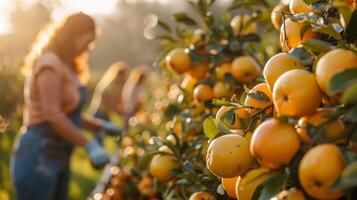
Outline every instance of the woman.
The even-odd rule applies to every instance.
[[[12,162],[12,170],[16,199],[21,200],[27,199],[36,200],[58,200],[67,199],[68,184],[70,176],[69,163],[72,150],[75,145],[85,148],[93,165],[98,168],[109,162],[109,157],[105,151],[95,140],[89,141],[79,130],[80,125],[99,131],[103,129],[113,134],[120,134],[120,130],[101,121],[90,119],[82,119],[80,114],[87,97],[87,91],[83,84],[88,77],[88,72],[86,62],[89,46],[94,41],[96,34],[95,24],[92,18],[82,12],[70,16],[57,25],[51,26],[40,33],[25,61],[24,70],[27,76],[25,87],[24,133],[20,135],[15,145],[15,150]]]
[[[122,94],[123,100],[123,105],[125,109],[125,112],[129,114],[126,115],[126,120],[127,120],[137,112],[139,111],[143,104],[146,94],[146,82],[148,78],[149,73],[149,69],[147,66],[143,65],[138,67],[137,67],[132,70],[129,77],[124,86]]]
[[[109,117],[112,112],[124,116],[128,113],[126,113],[122,103],[122,90],[127,77],[128,66],[123,62],[119,61],[119,62],[114,63],[110,66],[101,79],[97,85],[95,89],[93,97],[88,110],[91,115],[106,121],[110,121]],[[96,139],[101,145],[103,141],[103,135],[101,132],[97,134]]]

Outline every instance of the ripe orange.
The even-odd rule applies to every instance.
[[[289,6],[290,12],[294,14],[305,13],[309,13],[310,11],[310,9],[308,5],[302,0],[290,0],[289,2]]]
[[[223,82],[221,81],[217,82],[215,83],[217,84],[215,84],[213,89],[214,97],[220,99],[226,97],[228,97],[230,93],[228,86]]]
[[[282,25],[280,31],[280,44],[284,51],[288,51],[296,47],[302,43],[310,39],[317,38],[319,38],[318,34],[314,32],[313,32],[311,27],[307,29],[308,30],[304,33],[303,38],[300,37],[300,33],[303,27],[304,27],[304,23],[300,23],[292,21],[289,17]]]
[[[228,134],[217,138],[212,141],[209,145],[206,157],[206,161],[207,167],[213,174],[219,177],[226,178],[231,178],[242,174],[247,171],[250,167],[253,160],[250,154],[249,149],[249,145],[245,138],[239,135],[232,134]]]
[[[189,75],[185,75],[180,85],[180,87],[187,91],[187,92],[191,94],[193,91],[193,89],[195,85],[197,82],[197,80],[191,76]]]
[[[311,73],[305,70],[299,69],[294,69],[296,70],[291,70],[285,73],[278,78],[274,86],[273,91],[273,102],[278,114],[283,115],[294,117],[300,117],[314,113],[319,106],[321,102],[321,93],[316,81],[315,76]]]
[[[250,56],[242,56],[235,59],[234,60],[232,64],[231,72],[233,77],[237,80],[243,83],[247,83],[252,81],[256,79],[259,75],[261,70],[257,62]]]
[[[281,75],[290,70],[295,69],[304,69],[304,66],[301,60],[292,56],[291,56],[286,53],[279,53],[270,58],[267,63],[266,63],[263,71],[263,75],[268,86],[271,92],[272,90],[273,92],[273,87],[276,81]]]
[[[247,15],[237,15],[232,19],[230,24],[234,35],[239,35],[243,34],[256,33],[257,27],[256,23],[255,22],[251,23],[249,23],[249,21],[251,18],[251,16]]]
[[[245,100],[245,106],[253,107],[257,109],[249,108],[247,109],[250,115],[252,115],[261,109],[264,108],[272,103],[271,101],[272,99],[272,95],[266,83],[260,83],[253,87],[248,93],[248,94],[257,93],[257,91],[264,93],[268,98],[269,96],[269,101],[262,101],[254,98],[247,95],[246,99]],[[273,109],[271,108],[266,111],[266,113],[271,113]]]
[[[195,87],[193,92],[193,96],[196,102],[200,103],[213,99],[214,97],[213,91],[211,87],[207,85],[203,84],[200,84]]]
[[[143,177],[143,179],[139,182],[138,187],[139,190],[142,194],[147,196],[151,196],[155,195],[156,191],[155,193],[153,181],[149,176],[145,176],[147,177]]]
[[[310,124],[314,126],[318,126],[328,121],[329,117],[326,114],[330,111],[327,109],[319,109],[317,112],[311,115],[300,118],[300,119],[297,126],[297,131],[299,135],[302,140],[307,142],[311,140],[311,139],[307,132],[307,124]],[[339,118],[329,123],[328,123],[323,133],[328,139],[335,140],[335,142],[342,142],[337,139],[341,139],[345,136],[344,133],[344,125],[341,119]]]
[[[190,200],[215,200],[214,196],[210,193],[205,191],[200,191],[202,192],[197,192],[192,194],[189,199]]]
[[[280,30],[281,25],[283,20],[283,13],[281,12],[289,12],[289,6],[283,3],[279,3],[279,4],[275,6],[271,14],[271,19],[273,26],[274,24],[275,29]]]
[[[173,156],[168,155],[164,155],[156,154],[152,159],[150,164],[149,169],[150,174],[160,181],[165,182],[172,180],[175,177],[171,174],[171,170],[178,168],[179,164],[175,161]]]
[[[231,63],[223,63],[221,64],[215,68],[215,75],[218,80],[224,80],[226,72],[227,73],[231,73]]]
[[[192,66],[189,72],[188,73],[193,77],[198,80],[203,80],[201,79],[205,78],[206,74],[208,73],[209,69],[208,63],[200,62],[198,63],[194,62],[196,63],[192,63]]]
[[[238,179],[238,177],[234,177],[232,178],[222,178],[221,180],[223,189],[227,192],[228,196],[233,197],[231,198],[236,198],[236,195],[235,186]]]
[[[170,67],[175,71],[180,74],[181,74],[188,71],[191,67],[191,59],[189,55],[187,54],[183,48],[178,48],[171,50],[166,57],[166,65]]]
[[[280,121],[276,119],[270,119],[265,121],[256,128],[253,134],[252,139],[250,145],[250,150],[252,155],[257,158],[258,162],[262,167],[266,167],[270,169],[277,169],[285,165],[289,164],[294,155],[296,154],[300,146],[300,142],[299,137],[296,131],[293,127],[286,123]]]
[[[274,199],[275,200],[304,200],[306,199],[303,192],[295,188],[292,188],[288,190],[284,190],[277,195],[276,196]]]
[[[322,144],[312,148],[305,154],[300,162],[299,167],[299,179],[304,190],[311,196],[317,199],[337,199],[343,196],[343,191],[330,191],[329,189],[332,184],[340,177],[343,171],[346,166],[342,154],[337,146],[333,144]]]
[[[353,68],[357,68],[357,54],[352,51],[343,49],[336,49],[330,51],[321,57],[317,63],[315,72],[316,76],[317,82],[322,91],[327,94],[328,89],[329,87],[330,81],[334,75],[345,70],[346,69]]]
[[[270,172],[269,169],[263,168],[256,168],[258,169],[253,169],[249,171],[243,176],[238,178],[237,183],[235,188],[236,188],[237,199],[240,200],[250,200],[252,197],[257,187],[266,180],[274,175],[274,172]]]

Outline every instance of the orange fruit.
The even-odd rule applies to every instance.
[[[252,139],[250,145],[250,150],[252,155],[256,158],[261,166],[271,169],[278,169],[283,166],[289,164],[294,155],[296,154],[300,146],[300,142],[299,137],[296,131],[293,127],[286,123],[280,121],[276,119],[270,119],[265,121],[256,128],[253,134]]]
[[[193,91],[193,89],[195,85],[197,82],[197,80],[191,76],[189,75],[185,75],[180,85],[180,87],[187,91],[187,92],[191,94]]]
[[[177,48],[172,50],[167,54],[166,59],[166,65],[170,67],[175,71],[180,74],[187,72],[191,67],[191,59],[189,55],[185,51],[183,48]]]
[[[280,30],[281,25],[283,20],[283,13],[281,12],[289,12],[289,6],[283,3],[279,3],[279,4],[275,6],[271,14],[271,19],[273,26],[274,24],[275,29]]]
[[[213,88],[214,97],[220,99],[226,97],[228,97],[230,93],[228,86],[223,82],[221,81],[218,82],[217,81]]]
[[[305,154],[300,162],[298,172],[300,182],[305,191],[311,196],[317,199],[337,199],[343,196],[343,191],[333,191],[329,190],[330,187],[341,175],[346,166],[343,156],[339,149],[336,145],[332,144],[322,144],[312,148]]]
[[[301,38],[300,33],[303,27],[304,27],[304,23],[300,23],[292,21],[289,17],[282,25],[280,31],[280,44],[284,51],[288,51],[300,45],[301,43],[314,38],[319,38],[318,34],[312,31],[312,28],[310,27],[307,29],[303,36],[303,38]]]
[[[139,181],[138,188],[141,194],[148,196],[156,195],[155,194],[154,185],[152,180],[153,179],[148,176],[145,177],[144,176],[140,182]]]
[[[256,168],[258,169],[253,169],[247,172],[244,176],[240,176],[237,181],[236,185],[236,189],[237,199],[240,200],[250,200],[252,197],[257,187],[266,180],[274,175],[274,172],[270,172],[269,169],[263,168]]]
[[[234,177],[232,178],[221,178],[221,181],[223,189],[225,190],[228,195],[229,196],[233,198],[236,198],[236,195],[235,186],[238,179],[238,177]]]
[[[308,4],[305,3],[304,0],[290,0],[289,3],[289,8],[291,13],[295,14],[304,13],[308,13],[310,12],[310,8],[309,8]]]
[[[352,51],[343,49],[336,49],[328,52],[320,58],[318,62],[317,63],[315,72],[316,76],[316,79],[319,86],[324,93],[328,94],[328,90],[332,77],[338,73],[350,68],[357,68],[357,54]]]
[[[196,101],[196,102],[201,103],[210,100],[214,98],[214,94],[212,88],[209,86],[204,84],[200,84],[195,87],[193,92],[193,96]]]
[[[242,56],[235,59],[234,60],[232,64],[231,72],[233,77],[237,80],[243,83],[247,83],[252,81],[256,79],[259,75],[261,70],[260,69],[259,64],[250,56]]]
[[[231,63],[223,63],[221,64],[215,68],[215,75],[218,80],[224,80],[225,78],[225,74],[227,73],[231,73]]]
[[[193,77],[198,80],[200,80],[204,79],[206,75],[209,72],[209,68],[208,63],[200,62],[198,63],[194,62],[196,63],[192,63],[192,66],[189,72],[188,73]]]
[[[295,117],[300,117],[314,113],[319,106],[321,102],[321,93],[316,81],[315,76],[311,73],[305,70],[299,69],[295,69],[287,72],[280,76],[275,83],[273,90],[273,102],[277,112],[280,115]]]
[[[215,139],[210,143],[207,151],[206,160],[207,168],[215,175],[222,178],[231,178],[242,174],[247,171],[250,167],[253,160],[250,154],[249,149],[249,145],[245,138],[239,135],[231,134],[227,134],[229,135],[224,135]]]
[[[250,115],[252,115],[254,114],[261,109],[266,107],[267,106],[271,105],[272,101],[272,95],[266,83],[260,83],[255,86],[249,91],[247,96],[245,100],[245,106],[253,107],[255,108],[249,108],[247,109]],[[248,95],[253,93],[257,93],[257,91],[264,93],[269,99],[268,101],[262,101],[249,96]],[[266,111],[266,113],[271,113],[273,109],[271,108]]]
[[[306,199],[303,192],[295,188],[292,188],[288,190],[284,190],[277,195],[275,196],[274,200],[306,200]]]
[[[286,53],[278,53],[269,59],[267,63],[266,63],[263,71],[263,75],[268,86],[271,92],[272,90],[273,92],[273,87],[276,81],[281,75],[290,70],[295,69],[304,69],[304,66],[301,60],[292,56],[291,56]]]
[[[251,23],[249,22],[251,18],[251,16],[247,15],[241,15],[241,14],[236,16],[232,19],[230,24],[234,35],[236,36],[237,35],[253,33],[256,33],[257,27],[257,26],[255,22]]]
[[[311,115],[307,116],[305,116],[299,119],[297,127],[297,131],[299,135],[302,140],[307,142],[311,140],[310,136],[307,132],[307,124],[312,124],[310,125],[316,126],[315,127],[327,122],[330,118],[325,114],[328,114],[329,110],[327,109],[319,109],[317,112]],[[338,141],[337,139],[341,139],[345,136],[344,133],[344,125],[341,119],[339,118],[329,123],[328,123],[323,132],[325,136],[329,139]]]
[[[150,174],[154,177],[159,181],[166,182],[172,180],[174,177],[171,172],[171,170],[178,168],[179,166],[178,162],[174,160],[174,157],[169,155],[164,155],[156,154],[152,159],[150,163],[149,170]]]
[[[205,191],[200,191],[202,192],[197,192],[192,194],[189,199],[190,200],[215,200],[214,196],[210,193]]]
[[[238,107],[236,111],[235,112],[235,122],[232,127],[234,129],[241,129],[242,127],[242,125],[240,119],[246,119],[250,117],[250,114],[249,113],[245,108],[241,107],[239,109]]]

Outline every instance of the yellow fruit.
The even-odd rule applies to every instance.
[[[188,71],[191,67],[191,59],[189,55],[187,54],[183,48],[178,48],[171,50],[166,57],[166,65],[170,67],[175,71],[180,74],[181,74]]]
[[[179,167],[179,164],[175,161],[173,156],[167,155],[163,155],[157,154],[159,155],[155,155],[152,159],[149,168],[150,174],[160,181],[165,182],[172,180],[175,177],[171,174],[171,170],[175,169]]]
[[[211,142],[208,148],[206,159],[207,168],[215,175],[219,177],[226,178],[231,178],[242,174],[247,171],[250,167],[253,160],[250,154],[249,149],[249,145],[245,138],[241,136],[232,134],[228,134],[215,139]]]
[[[273,92],[273,87],[276,81],[281,75],[290,70],[295,69],[304,69],[304,67],[303,63],[299,59],[289,55],[286,53],[279,53],[270,58],[267,63],[266,63],[263,71],[263,75],[268,86],[271,92],[272,90]]]
[[[272,199],[276,200],[304,200],[306,199],[303,192],[299,190],[296,189],[296,188],[292,188],[288,190],[285,190],[281,192],[277,195],[276,196],[276,197]]]
[[[321,102],[321,93],[316,81],[315,76],[311,73],[305,70],[299,69],[294,69],[296,70],[291,70],[285,73],[278,78],[274,86],[273,91],[273,102],[278,114],[287,116],[296,117],[300,117],[314,113],[319,106]]]
[[[236,36],[237,35],[253,33],[256,33],[257,27],[256,23],[255,22],[251,23],[249,22],[251,18],[251,16],[247,15],[237,15],[232,19],[230,24],[234,35]]]
[[[289,164],[294,155],[296,154],[300,146],[300,142],[299,137],[296,131],[293,127],[286,123],[280,121],[276,119],[270,119],[265,121],[256,128],[253,134],[252,139],[250,145],[250,149],[251,153],[258,161],[261,166],[271,169],[277,169],[285,165]]]
[[[230,73],[231,71],[231,63],[224,63],[220,65],[215,68],[215,74],[217,79],[220,80],[224,80],[225,76],[226,73]]]
[[[263,168],[259,168],[257,169],[253,169],[247,172],[243,177],[239,177],[237,181],[236,188],[237,199],[240,200],[251,200],[252,197],[257,187],[266,180],[271,177],[274,173],[269,171],[269,169]]]
[[[235,122],[232,127],[234,129],[241,129],[242,127],[241,120],[239,119],[246,119],[250,117],[250,114],[249,113],[245,108],[241,107],[239,109],[238,107],[236,111],[235,112]]]
[[[189,70],[189,74],[193,77],[198,80],[203,80],[201,79],[205,78],[206,74],[208,73],[209,69],[208,63],[198,62],[200,63],[193,63],[190,72]]]
[[[252,81],[256,79],[259,76],[260,72],[260,68],[257,62],[250,56],[242,56],[235,59],[232,64],[231,72],[233,77],[237,80],[243,83],[247,83]]]
[[[262,101],[254,98],[247,95],[246,99],[245,100],[245,106],[253,107],[255,108],[249,108],[247,109],[249,113],[249,114],[253,115],[254,114],[261,109],[266,107],[272,104],[272,95],[266,83],[260,83],[253,87],[248,93],[249,94],[257,93],[258,91],[263,93],[270,99],[267,101]],[[271,113],[273,109],[271,108],[266,111],[266,113]]]
[[[317,199],[337,199],[343,196],[343,191],[330,191],[329,189],[332,184],[340,177],[345,167],[344,159],[339,149],[336,145],[332,144],[323,144],[312,148],[305,154],[300,162],[299,167],[299,179],[304,190],[311,196]]]
[[[224,82],[220,81],[215,84],[213,89],[214,97],[220,99],[226,97],[228,97],[230,93],[230,92],[227,86]]]
[[[292,21],[289,17],[288,20],[287,18],[283,24],[282,24],[280,32],[280,44],[284,51],[288,51],[298,46],[303,42],[305,42],[310,39],[317,38],[319,38],[318,34],[312,31],[312,28],[310,27],[307,29],[303,36],[303,38],[301,38],[300,34],[303,27],[304,27],[304,23],[300,23]]]
[[[357,68],[357,54],[352,51],[343,49],[336,49],[330,51],[321,57],[317,63],[315,73],[317,82],[322,91],[327,94],[329,86],[331,78],[338,73],[350,68]]]
[[[203,84],[201,84],[195,87],[193,92],[193,96],[196,101],[196,102],[200,103],[213,99],[214,97],[213,91],[211,87],[207,85]]]
[[[308,5],[302,0],[290,0],[289,2],[289,6],[290,12],[294,14],[305,13],[309,13],[310,11],[310,9]]]
[[[222,178],[221,180],[223,189],[225,190],[228,195],[229,196],[233,198],[236,198],[235,186],[237,181],[238,177],[235,177],[231,178]]]
[[[283,13],[281,12],[288,13],[289,11],[289,6],[283,3],[280,3],[276,6],[275,6],[271,14],[271,19],[273,26],[274,24],[275,29],[280,30],[281,25],[283,20]]]
[[[302,140],[307,142],[311,140],[311,139],[307,132],[307,124],[312,124],[310,125],[316,126],[315,127],[327,122],[330,119],[327,115],[329,111],[328,109],[319,109],[317,112],[311,115],[303,117],[299,119],[297,127],[297,131],[299,135]],[[336,140],[341,139],[345,136],[344,133],[344,125],[341,119],[339,118],[329,123],[328,123],[323,133],[327,138],[337,142]]]
[[[214,196],[210,193],[205,191],[200,191],[202,192],[197,192],[192,194],[189,199],[190,200],[215,200]]]
[[[197,82],[197,80],[191,76],[189,75],[185,75],[183,80],[182,81],[180,85],[180,87],[187,91],[188,93],[192,93],[193,91],[193,89],[195,85]]]

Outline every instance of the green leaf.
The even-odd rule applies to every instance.
[[[169,32],[171,32],[171,29],[168,24],[162,21],[163,20],[158,20],[158,23],[159,27],[160,27],[166,31]]]
[[[285,173],[281,172],[276,175],[271,177],[258,186],[253,195],[252,200],[265,200],[270,199],[280,192],[283,188],[287,181],[287,176]]]
[[[320,40],[316,39],[311,39],[307,41],[302,43],[303,46],[307,49],[313,52],[318,53],[327,52],[333,49],[334,49],[334,45],[333,47],[330,43]]]
[[[355,106],[351,108],[348,112],[345,117],[346,117],[346,120],[351,122],[356,123],[357,121],[357,106]]]
[[[204,132],[207,137],[211,139],[212,138],[213,138],[220,132],[216,125],[216,120],[211,116],[208,117],[204,120],[203,125]]]
[[[194,21],[196,20],[194,20],[185,13],[181,12],[179,13],[177,13],[174,15],[175,21],[185,24],[189,26],[194,26],[198,24]]]
[[[342,41],[342,36],[334,29],[332,25],[318,25],[320,26],[315,26],[315,32],[321,33],[330,36],[339,41]]]
[[[226,112],[225,119],[225,121],[230,127],[234,124],[235,120],[235,113],[236,109],[233,108],[231,109],[230,110]]]
[[[354,10],[351,17],[346,29],[345,33],[348,41],[352,43],[357,43],[357,28],[356,23],[357,25],[357,9],[354,9]]]
[[[247,95],[252,98],[256,100],[261,101],[267,102],[271,101],[269,97],[263,92],[259,91],[255,91],[257,92],[249,92]]]
[[[332,185],[330,189],[333,191],[336,190],[342,190],[351,189],[357,186],[357,174],[352,174],[354,175],[343,177],[342,177]]]
[[[356,102],[357,100],[357,81],[355,82],[351,85],[351,86],[346,89],[342,97],[342,101],[348,103]]]
[[[304,64],[305,65],[312,64],[313,60],[313,58],[311,54],[305,49],[307,48],[301,47],[295,47],[297,48],[293,48],[289,53],[289,55],[297,58],[301,60]]]
[[[229,100],[223,99],[213,99],[213,104],[219,106],[231,106],[231,102],[227,101]]]
[[[357,68],[350,68],[334,75],[330,81],[329,87],[328,89],[328,93],[332,94],[335,93],[342,92],[345,88],[354,83],[357,81]]]
[[[236,0],[230,5],[229,10],[232,10],[237,9],[242,7],[257,6],[262,5],[267,7],[270,5],[264,0]]]
[[[341,0],[334,0],[333,3],[334,7],[336,7],[338,11],[342,16],[341,16],[344,20],[346,24],[347,25],[348,25],[352,15],[350,7],[345,1]]]

